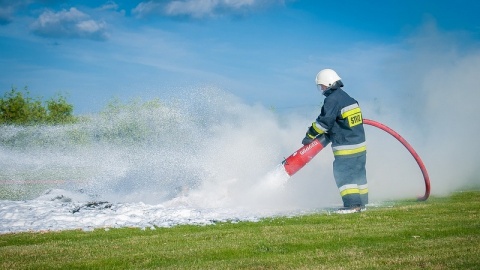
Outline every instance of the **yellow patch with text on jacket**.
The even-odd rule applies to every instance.
[[[341,114],[343,119],[347,119],[349,127],[353,127],[363,123],[363,120],[361,110],[358,104],[353,104],[351,105],[346,107],[342,109]]]

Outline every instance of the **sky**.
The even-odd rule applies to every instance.
[[[410,94],[401,90],[415,85],[416,76],[422,76],[433,67],[431,59],[443,59],[442,65],[456,61],[452,58],[445,59],[445,54],[463,57],[477,48],[480,37],[480,20],[477,15],[480,5],[479,1],[421,1],[413,0],[391,1],[257,0],[176,0],[117,1],[0,0],[0,93],[5,93],[13,87],[20,89],[27,87],[33,97],[50,98],[60,93],[73,105],[76,114],[94,113],[100,110],[112,99],[120,100],[165,98],[178,91],[208,87],[218,88],[233,94],[248,104],[259,104],[285,113],[290,109],[317,106],[323,101],[316,91],[314,80],[316,73],[323,68],[336,69],[350,93],[363,102],[387,102]],[[413,73],[407,66],[416,65],[423,54],[427,54],[421,70]]]

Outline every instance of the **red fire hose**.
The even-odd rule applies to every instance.
[[[365,124],[369,125],[374,126],[385,131],[394,137],[400,142],[404,145],[414,158],[419,166],[422,172],[424,178],[425,186],[425,194],[421,197],[418,198],[418,200],[423,201],[427,200],[430,194],[430,182],[428,173],[424,164],[419,156],[410,144],[401,136],[396,132],[390,128],[378,122],[371,120],[367,119],[363,119],[364,123]]]
[[[318,136],[312,143],[303,146],[291,155],[285,159],[282,163],[286,173],[290,176],[294,174],[306,165],[310,160],[331,142],[324,136]],[[430,194],[430,182],[428,174],[425,166],[419,156],[410,144],[402,137],[392,129],[378,122],[371,120],[367,119],[363,119],[364,124],[376,127],[383,130],[388,133],[394,137],[403,144],[415,159],[421,170],[424,178],[425,186],[425,194],[421,197],[418,198],[418,200],[423,201],[427,200]]]

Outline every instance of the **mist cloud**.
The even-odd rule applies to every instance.
[[[363,106],[368,112],[368,117],[383,122],[398,132],[410,142],[422,158],[430,174],[432,186],[432,194],[444,194],[472,186],[480,187],[478,164],[480,160],[480,141],[476,139],[480,126],[477,122],[476,113],[480,99],[478,88],[480,84],[480,50],[477,42],[471,40],[467,34],[459,32],[448,32],[441,29],[432,21],[428,21],[414,33],[392,49],[390,55],[386,54],[376,63],[379,67],[376,80],[368,85],[382,85],[382,88],[375,87],[364,89],[366,95],[376,96],[376,101]],[[395,140],[386,139],[388,135],[380,134],[368,128],[370,174],[375,187],[383,187],[378,192],[405,191],[422,188],[422,180],[420,171],[405,149]]]

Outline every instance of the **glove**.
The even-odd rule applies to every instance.
[[[319,132],[315,130],[312,123],[312,126],[309,127],[306,133],[306,135],[304,139],[302,140],[302,144],[305,145],[310,144],[319,134]]]
[[[316,138],[310,138],[308,135],[302,140],[302,144],[305,145],[309,144]]]

